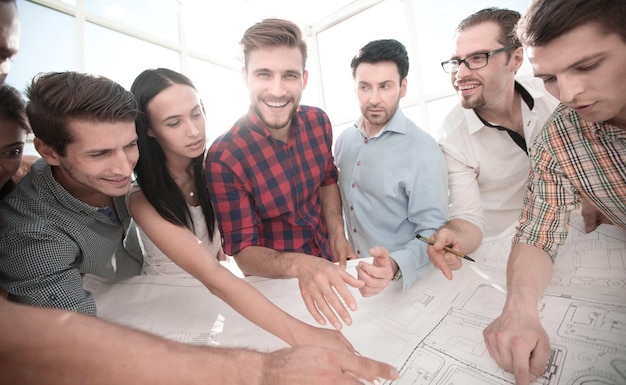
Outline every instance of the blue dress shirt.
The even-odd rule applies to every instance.
[[[348,237],[358,257],[370,257],[369,248],[376,246],[386,247],[402,272],[404,289],[408,288],[421,275],[432,268],[426,250],[426,244],[414,238],[418,232],[428,237],[446,222],[448,201],[447,170],[443,155],[435,139],[418,127],[398,109],[392,118],[380,133],[368,139],[360,129],[361,119],[351,128],[346,129],[338,138],[335,147],[335,156],[339,172],[339,182]]]

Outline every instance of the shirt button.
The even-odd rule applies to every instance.
[[[359,166],[361,165],[361,161],[357,161],[356,165]]]
[[[356,227],[355,229],[354,227],[353,232],[356,233],[357,231]]]
[[[360,250],[356,250],[356,253],[360,255],[360,253],[361,255]]]
[[[349,210],[352,211],[354,210],[353,206],[350,206]]]
[[[356,186],[356,184],[354,181],[351,186],[353,188],[357,187]]]

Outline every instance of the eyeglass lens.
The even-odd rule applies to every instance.
[[[447,73],[457,72],[461,63],[464,63],[468,68],[472,70],[481,68],[486,66],[489,60],[486,53],[469,56],[464,59],[449,60],[449,61],[442,63],[444,71],[449,72]]]

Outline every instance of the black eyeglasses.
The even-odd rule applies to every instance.
[[[453,59],[442,62],[441,65],[443,69],[446,73],[454,73],[458,72],[461,63],[464,63],[468,69],[473,70],[481,68],[487,66],[489,57],[498,53],[508,51],[517,48],[515,45],[509,45],[489,52],[483,53],[479,53],[468,56],[463,59]]]

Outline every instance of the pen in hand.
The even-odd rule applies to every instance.
[[[454,254],[462,258],[470,261],[475,262],[475,260],[459,251],[454,249],[447,246],[443,246],[445,247],[443,249],[447,252]],[[417,233],[416,238],[430,245],[434,245],[434,241],[421,235],[422,234],[418,234]]]

